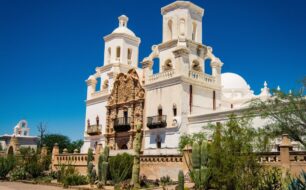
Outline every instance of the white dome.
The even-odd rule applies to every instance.
[[[111,33],[125,34],[127,34],[135,37],[135,33],[131,31],[131,30],[126,27],[121,27],[121,26],[117,28]]]
[[[128,20],[129,20],[127,16],[123,15],[122,14],[119,18],[118,16],[119,23],[119,27],[115,29],[112,33],[125,34],[136,37],[134,33],[135,32],[133,32],[129,29],[127,28],[127,24]]]
[[[221,78],[222,88],[225,89],[250,89],[249,85],[247,83],[240,75],[233,73],[223,73],[222,75],[221,73]]]

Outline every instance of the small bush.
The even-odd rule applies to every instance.
[[[42,164],[36,159],[32,159],[32,160],[28,162],[25,166],[25,170],[30,174],[32,178],[36,178],[42,175],[42,174],[44,170],[44,168]]]
[[[65,176],[63,180],[63,183],[64,187],[70,186],[83,185],[88,184],[87,177],[79,174],[72,174]]]
[[[12,170],[9,174],[10,176],[10,180],[14,181],[18,180],[22,180],[27,179],[28,175],[28,173],[26,171],[24,166],[18,166]]]
[[[109,163],[110,174],[113,182],[114,184],[118,184],[123,181],[131,178],[132,172],[133,160],[133,156],[130,155],[126,153],[122,153],[124,154],[119,154],[115,156],[110,158]]]
[[[171,180],[170,176],[166,175],[168,176],[164,176],[160,178],[160,182],[162,186],[164,186],[172,184],[172,180]]]
[[[43,176],[45,177],[40,176],[36,178],[35,181],[39,183],[52,183],[50,182],[54,179],[52,177],[48,176]]]
[[[7,174],[14,168],[15,163],[15,159],[12,157],[2,158],[1,156],[0,161],[0,178],[6,178]]]

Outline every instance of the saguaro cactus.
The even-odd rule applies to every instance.
[[[206,189],[208,184],[209,175],[208,162],[208,144],[205,142],[207,141],[203,141],[200,146],[197,142],[193,143],[192,150],[192,167],[191,176],[195,184],[195,188],[198,189]]]
[[[184,175],[183,171],[180,170],[178,174],[178,190],[184,190]]]
[[[133,165],[132,176],[132,180],[131,182],[134,187],[140,187],[139,179],[140,171],[140,155],[142,140],[142,125],[137,125],[136,130],[136,135],[134,141],[134,147],[135,153]]]
[[[104,149],[103,154],[102,153],[99,157],[98,168],[98,178],[100,182],[102,182],[103,185],[105,185],[107,180],[108,172],[109,162],[108,164],[109,153],[109,149],[107,145]]]

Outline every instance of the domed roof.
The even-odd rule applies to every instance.
[[[124,15],[120,15],[122,16],[118,17],[119,23],[119,27],[115,29],[112,33],[125,34],[135,37],[136,37],[135,33],[131,31],[131,30],[127,28],[128,17]]]
[[[119,27],[115,29],[112,33],[116,33],[123,34],[121,33],[126,34],[127,34],[135,37],[135,33],[131,31],[131,30],[126,27],[120,27],[119,25]]]
[[[250,88],[246,81],[245,82],[244,78],[237,74],[233,73],[224,73],[222,74],[221,75],[221,81],[223,89],[248,89]]]

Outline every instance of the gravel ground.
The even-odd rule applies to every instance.
[[[59,187],[43,185],[29,184],[14,182],[0,182],[0,190],[61,190],[64,188]]]

